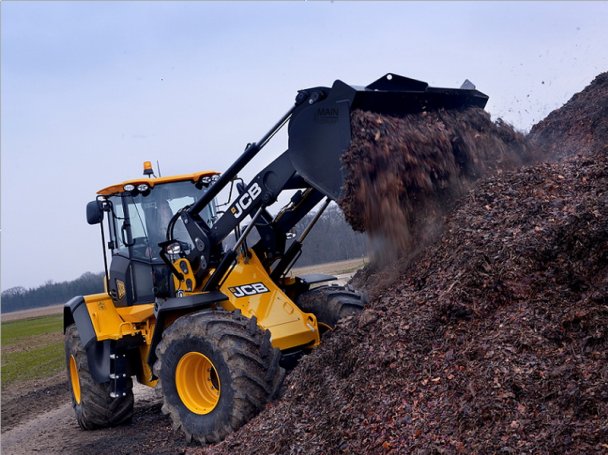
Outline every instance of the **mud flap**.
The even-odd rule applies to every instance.
[[[76,325],[82,345],[86,352],[91,375],[96,382],[103,383],[110,381],[110,362],[111,344],[110,340],[99,342],[97,339],[96,334],[85,303],[84,297],[78,295],[65,304],[64,309],[64,313],[63,330],[65,335],[67,327],[73,324]]]

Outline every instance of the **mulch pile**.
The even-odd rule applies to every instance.
[[[608,154],[606,129],[589,130],[589,125],[605,125],[608,74],[602,74],[580,94],[533,129],[534,136],[543,138],[545,148],[569,156],[556,163],[543,163],[484,179],[461,199],[452,213],[446,215],[442,236],[393,273],[398,277],[388,286],[378,284],[389,271],[376,271],[374,296],[362,315],[345,319],[316,352],[304,358],[286,380],[283,396],[240,430],[215,447],[192,449],[192,453],[234,454],[239,453],[289,454],[580,453],[608,453]],[[581,144],[575,142],[577,124],[581,129]],[[588,107],[578,104],[585,99]]]
[[[608,131],[608,72],[598,75],[592,83],[583,91],[574,95],[565,106],[550,113],[547,117],[532,128],[528,137],[530,143],[545,150],[548,155],[557,158],[570,155],[573,150],[583,153],[601,149],[607,145]]]
[[[352,143],[341,159],[347,176],[343,189],[343,195],[339,203],[349,224],[356,230],[367,232],[376,243],[388,244],[391,250],[409,251],[423,240],[432,238],[438,218],[449,209],[455,198],[463,193],[475,180],[502,170],[514,169],[530,161],[535,154],[522,135],[502,121],[492,122],[488,113],[479,108],[470,108],[458,111],[433,111],[407,115],[399,118],[362,111],[354,111],[351,116]]]

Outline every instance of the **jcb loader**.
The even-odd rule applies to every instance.
[[[64,307],[65,354],[72,402],[79,425],[85,430],[118,425],[131,420],[133,410],[132,376],[142,384],[163,390],[163,410],[191,441],[217,442],[249,420],[276,394],[284,374],[282,363],[319,345],[322,331],[333,328],[341,317],[361,311],[365,301],[359,293],[347,287],[324,285],[335,277],[320,275],[293,277],[287,275],[299,255],[307,234],[331,200],[339,200],[344,177],[340,157],[351,143],[351,111],[358,109],[394,116],[434,109],[459,109],[470,106],[484,107],[488,97],[469,86],[458,89],[433,88],[422,82],[389,73],[366,87],[355,87],[338,80],[330,87],[316,87],[298,91],[293,107],[257,143],[251,143],[223,175],[209,170],[170,177],[156,177],[148,162],[143,177],[103,188],[87,207],[87,223],[100,224],[106,273],[104,293],[73,298]],[[288,149],[246,184],[236,176],[286,123],[288,127]],[[288,234],[301,219],[319,204],[321,208],[296,240],[287,243]],[[290,202],[273,216],[267,209],[284,190],[294,190]],[[220,192],[225,189],[237,195],[223,205],[216,202]],[[249,240],[255,228],[258,241]]]

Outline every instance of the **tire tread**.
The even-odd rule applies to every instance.
[[[110,397],[111,386],[109,382],[100,384],[95,381],[90,372],[86,352],[82,346],[76,325],[71,325],[66,329],[65,340],[65,346],[68,382],[73,406],[79,426],[85,430],[91,430],[116,426],[131,422],[133,414],[134,400],[132,389],[132,381],[129,377],[127,384],[128,391],[125,397],[114,398]],[[75,358],[77,366],[81,392],[81,404],[76,403],[71,387],[69,364],[69,359],[72,354]]]
[[[222,353],[223,358],[230,370],[230,376],[234,393],[233,404],[227,414],[227,418],[206,434],[197,434],[194,428],[186,428],[186,423],[180,420],[180,409],[165,398],[162,411],[170,416],[174,426],[180,427],[185,434],[202,443],[218,442],[239,428],[261,410],[267,401],[271,400],[285,373],[279,366],[280,352],[270,344],[270,331],[262,331],[257,325],[255,319],[246,318],[239,312],[230,312],[222,310],[215,310],[190,314],[181,317],[165,330],[156,351],[158,359],[154,366],[154,373],[159,378],[159,383],[162,387],[163,368],[166,363],[166,355],[171,345],[187,338],[200,337],[213,345],[215,350]]]

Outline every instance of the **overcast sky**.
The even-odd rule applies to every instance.
[[[608,2],[433,2],[237,3],[179,2],[24,2],[2,1],[1,10],[1,288],[34,287],[45,282],[71,280],[88,271],[97,272],[103,269],[99,228],[85,223],[85,205],[101,187],[140,176],[143,160],[159,160],[164,175],[208,169],[225,170],[248,142],[258,140],[291,105],[298,88],[331,84],[336,78],[355,85],[366,85],[389,71],[422,80],[436,86],[458,87],[466,77],[491,98],[486,110],[525,131],[588,84],[598,73],[608,70]],[[285,148],[285,142],[278,141],[250,168],[249,177]]]

